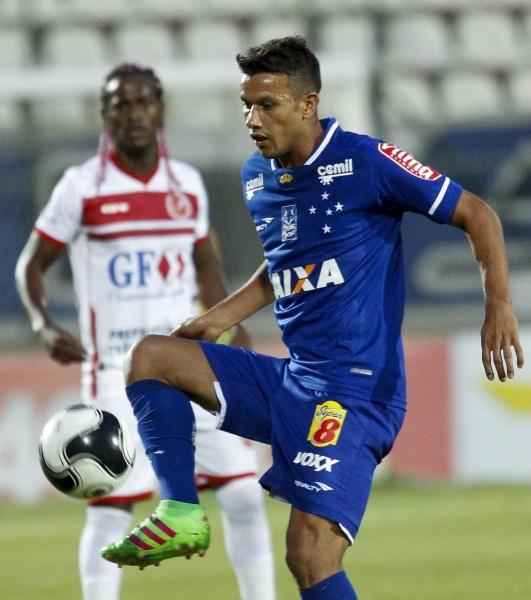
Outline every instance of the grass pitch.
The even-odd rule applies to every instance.
[[[531,598],[531,488],[518,486],[506,487],[473,487],[419,486],[385,483],[376,486],[362,529],[354,546],[348,553],[345,566],[362,600],[519,600]],[[77,543],[83,520],[83,503],[58,499],[35,506],[0,504],[1,539],[0,598],[8,600],[78,600],[80,596],[77,574]],[[213,529],[213,543],[205,559],[174,559],[142,572],[132,568],[126,568],[122,600],[142,600],[153,598],[197,600],[238,600],[237,586],[224,550],[221,528],[214,496],[206,493],[203,498]],[[278,600],[296,600],[300,597],[283,562],[284,536],[289,507],[278,502],[268,501],[268,510],[273,534],[277,564]],[[151,506],[142,503],[135,514],[139,518],[147,515]]]

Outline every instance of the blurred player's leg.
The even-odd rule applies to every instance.
[[[241,600],[274,600],[275,596],[273,556],[269,529],[267,521],[263,499],[263,493],[255,477],[250,477],[233,481],[220,488],[217,492],[217,497],[220,505],[227,552],[232,563],[237,579],[240,591]]]
[[[114,565],[103,559],[100,555],[100,549],[116,539],[122,537],[126,534],[132,518],[131,513],[124,510],[106,506],[87,506],[85,525],[81,536],[79,548],[79,566],[82,590],[84,600],[118,600],[120,595],[122,571]]]

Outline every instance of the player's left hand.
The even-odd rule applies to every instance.
[[[201,316],[189,318],[182,323],[175,329],[170,334],[176,337],[181,337],[189,339],[199,339],[214,342],[220,337],[225,330],[225,328],[213,322],[204,315]]]
[[[514,378],[514,361],[513,348],[516,355],[516,363],[519,369],[524,366],[524,354],[519,340],[517,320],[513,312],[510,302],[499,300],[489,300],[486,304],[485,320],[481,331],[482,361],[487,378],[492,381],[495,377],[494,368],[500,381]]]

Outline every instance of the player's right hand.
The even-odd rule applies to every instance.
[[[38,333],[50,356],[54,360],[62,364],[68,364],[83,361],[86,357],[86,352],[78,338],[67,331],[55,325],[46,325],[40,329]]]

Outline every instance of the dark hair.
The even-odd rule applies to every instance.
[[[108,89],[108,84],[115,79],[122,79],[130,77],[144,77],[152,87],[157,98],[161,100],[163,96],[163,88],[160,80],[158,76],[152,68],[134,63],[122,63],[109,72],[105,78],[101,93],[101,101],[102,107],[105,111],[109,99],[114,91]]]
[[[297,35],[270,40],[256,47],[252,47],[245,53],[237,54],[236,59],[241,71],[245,74],[250,76],[260,73],[273,73],[286,74],[291,78],[298,80],[299,86],[307,90],[318,92],[321,90],[321,79],[319,61],[308,47],[306,40],[301,36]]]

